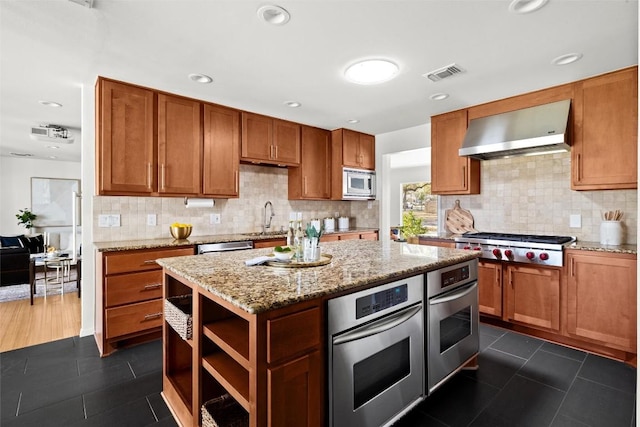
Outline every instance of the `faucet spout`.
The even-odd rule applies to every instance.
[[[266,234],[266,229],[268,229],[271,227],[271,223],[272,219],[275,215],[273,210],[273,206],[271,202],[267,201],[264,206],[264,212],[262,228],[262,234]],[[270,209],[270,214],[267,218],[267,207],[271,208]]]

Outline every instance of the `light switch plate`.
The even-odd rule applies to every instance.
[[[221,222],[221,214],[217,213],[212,213],[214,214],[210,214],[210,223],[213,224],[220,224]]]
[[[150,226],[156,226],[157,224],[157,218],[156,214],[147,214],[147,225]]]
[[[581,228],[581,215],[579,214],[571,214],[569,220],[569,227],[572,228]]]
[[[102,228],[110,227],[109,222],[109,215],[99,215],[99,222],[98,226]]]
[[[111,214],[113,215],[109,215],[109,226],[112,227],[120,227],[120,214]]]

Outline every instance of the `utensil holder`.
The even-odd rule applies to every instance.
[[[612,245],[614,246],[622,244],[622,240],[623,234],[622,226],[620,221],[605,221],[607,220],[601,222],[600,229],[600,243],[604,245]]]

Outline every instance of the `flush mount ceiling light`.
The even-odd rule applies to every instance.
[[[275,25],[283,25],[287,23],[290,19],[290,15],[288,11],[283,8],[279,6],[273,5],[264,5],[257,10],[258,17],[268,24]]]
[[[288,101],[284,103],[286,104],[285,105],[292,108],[297,108],[301,106],[302,104],[300,102],[294,101]]]
[[[213,80],[210,76],[202,74],[197,73],[193,73],[188,76],[191,80],[198,83],[207,84],[212,82]]]
[[[444,93],[437,93],[430,96],[431,101],[432,100],[439,101],[439,100],[443,100],[449,97],[449,95]]]
[[[344,74],[346,79],[354,83],[364,85],[370,85],[382,83],[390,80],[398,74],[399,69],[398,65],[391,61],[382,59],[371,59],[360,61],[351,65],[346,69]]]
[[[509,6],[509,11],[513,13],[524,14],[536,11],[543,7],[549,0],[513,0]]]
[[[55,107],[62,107],[62,104],[58,103],[59,102],[41,100],[40,99],[39,103],[44,106]]]
[[[551,63],[558,66],[567,65],[575,62],[581,59],[582,58],[582,54],[578,53],[568,53],[570,54],[565,54],[558,57],[552,60]]]

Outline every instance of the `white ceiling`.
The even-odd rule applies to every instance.
[[[282,0],[274,2],[291,12],[291,21],[283,26],[271,26],[259,20],[255,11],[266,2],[245,0],[95,0],[91,9],[66,0],[1,0],[0,5],[0,156],[26,152],[43,159],[56,154],[59,160],[80,161],[80,140],[55,152],[44,143],[31,141],[28,128],[43,123],[63,125],[78,133],[81,121],[81,84],[92,84],[99,75],[328,129],[344,127],[373,134],[377,134],[427,123],[431,115],[584,78],[638,63],[638,0],[551,0],[536,13],[519,15],[508,12],[509,0],[340,1]],[[378,86],[360,86],[346,82],[342,76],[345,66],[361,58],[388,58],[400,64],[400,73],[394,80]],[[468,72],[436,83],[424,78],[422,74],[455,62]],[[552,58],[571,52],[583,53],[581,61],[562,67],[551,65]],[[203,85],[188,80],[189,73],[203,73],[214,77],[214,84]],[[64,107],[56,109],[39,105],[38,100],[59,101]],[[451,95],[444,101],[431,101],[428,96],[440,91]],[[303,105],[294,110],[283,103],[294,99]],[[346,120],[358,118],[361,122],[351,125]]]

